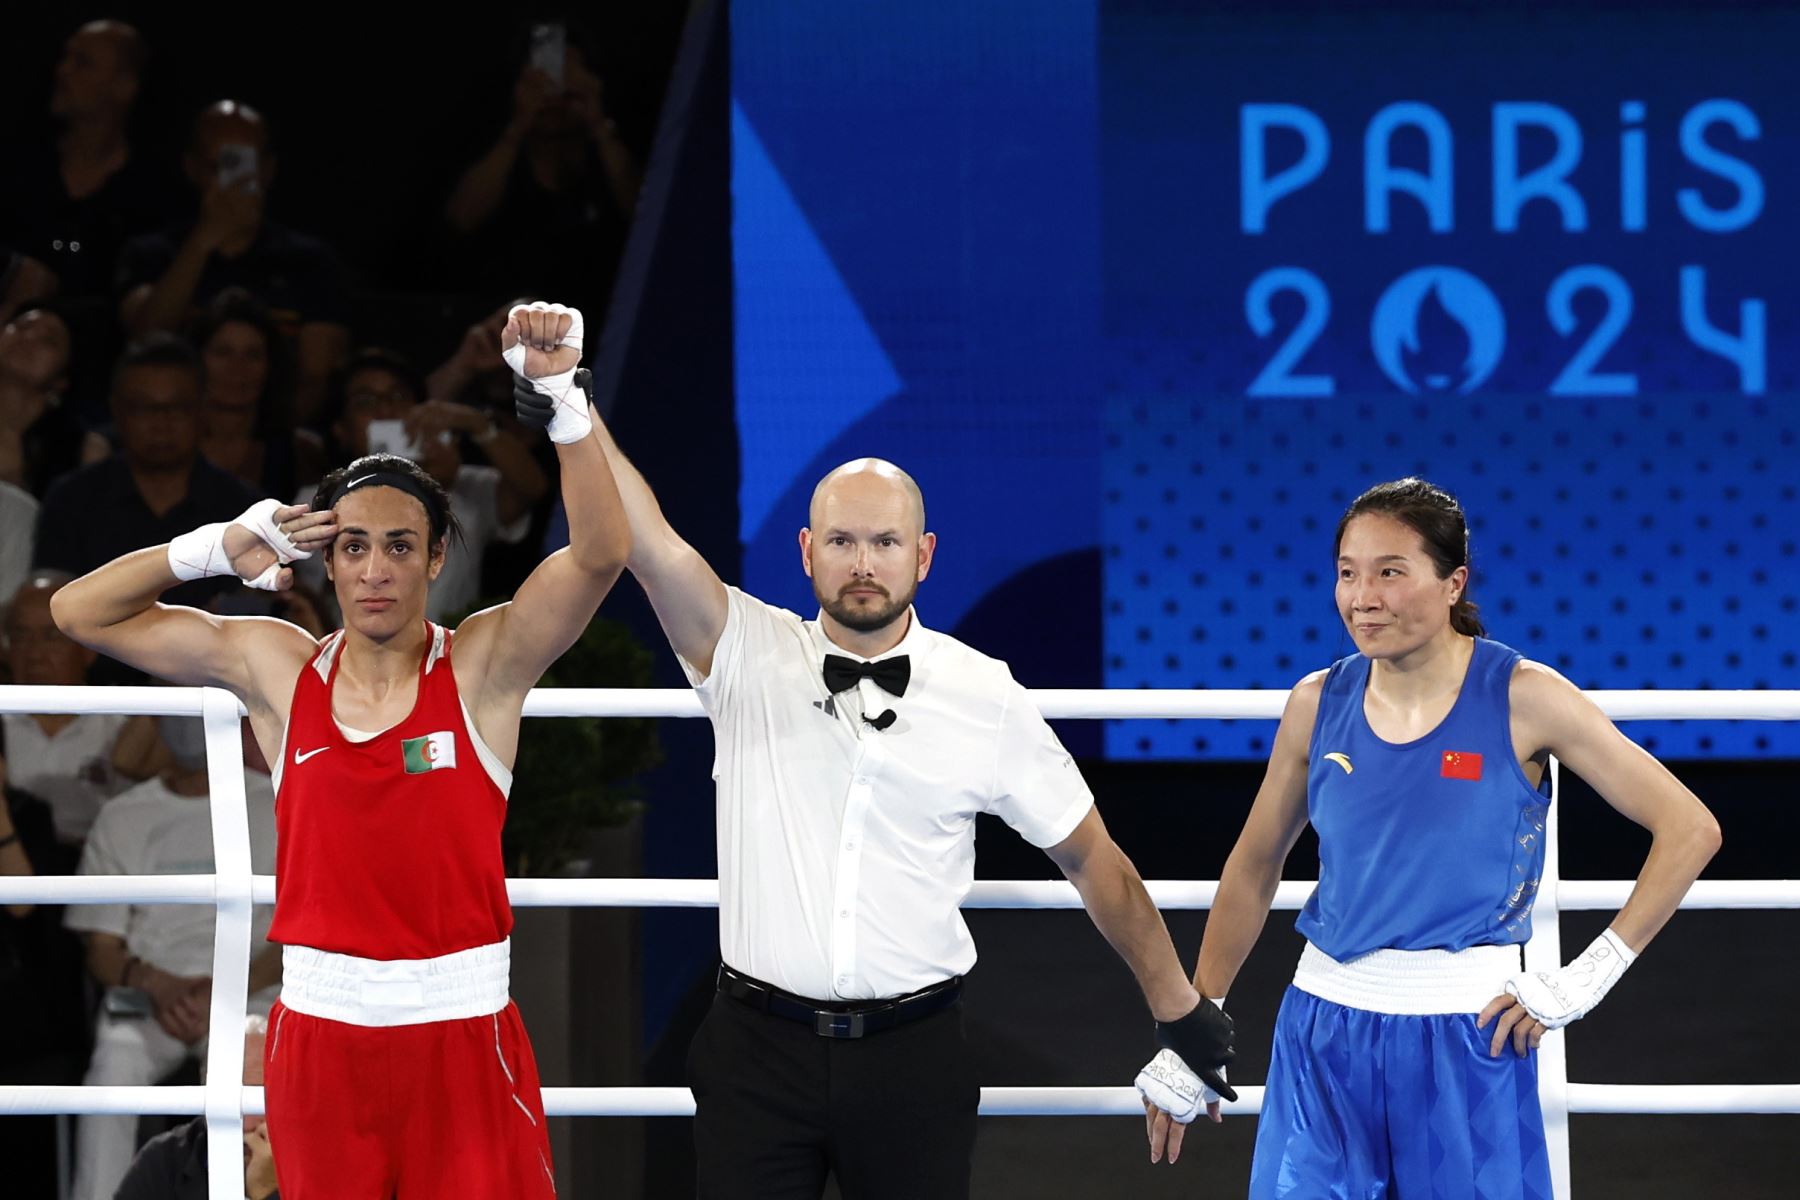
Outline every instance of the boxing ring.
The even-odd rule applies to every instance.
[[[242,1197],[242,1116],[263,1112],[262,1088],[241,1086],[252,907],[274,902],[275,879],[252,874],[237,699],[218,688],[0,686],[0,713],[102,713],[200,716],[205,722],[215,862],[214,875],[88,877],[0,877],[0,904],[177,903],[214,905],[218,910],[206,1083],[199,1086],[0,1086],[0,1117],[18,1114],[126,1114],[205,1115],[209,1126],[209,1200]],[[1601,1085],[1568,1081],[1563,1030],[1546,1034],[1539,1051],[1540,1091],[1557,1198],[1570,1197],[1568,1118],[1570,1113],[1657,1114],[1800,1113],[1800,1082],[1776,1085]],[[1276,690],[1165,691],[1039,690],[1032,694],[1046,717],[1061,719],[1277,719],[1288,693]],[[1800,691],[1596,691],[1589,694],[1613,720],[1674,719],[1800,720]],[[717,881],[677,879],[549,880],[509,880],[514,906],[717,907]],[[1551,803],[1546,828],[1546,862],[1534,912],[1534,935],[1524,950],[1528,970],[1551,970],[1562,966],[1561,912],[1618,909],[1631,891],[1632,881],[1559,881],[1558,805]],[[690,691],[674,689],[541,689],[530,694],[526,717],[702,717],[701,706]],[[1102,1115],[1143,1116],[1132,1086],[996,1087],[982,1089],[982,1114],[1046,1116]],[[691,1116],[694,1102],[685,1088],[544,1088],[545,1111],[552,1116]],[[1800,880],[1702,881],[1684,898],[1683,909],[1800,909]],[[1078,908],[1080,898],[1066,881],[976,882],[965,904],[975,908]],[[1153,881],[1148,890],[1161,909],[1204,909],[1212,904],[1218,881]],[[1311,881],[1283,881],[1272,907],[1298,911],[1315,884]],[[1240,1085],[1240,1100],[1223,1106],[1228,1115],[1258,1113],[1264,1089]],[[1553,799],[1560,774],[1552,762]]]

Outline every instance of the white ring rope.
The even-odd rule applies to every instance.
[[[210,774],[221,781],[211,794],[216,875],[88,877],[0,877],[0,903],[198,903],[219,907],[207,1075],[206,1087],[0,1085],[0,1114],[205,1114],[209,1132],[209,1196],[229,1200],[240,1190],[242,1115],[262,1112],[262,1089],[235,1084],[241,1076],[251,905],[274,902],[274,878],[251,874],[246,804],[239,762],[241,704],[216,688],[0,686],[0,713],[103,713],[200,716],[205,719]],[[1540,1070],[1548,1127],[1571,1113],[1800,1113],[1800,1085],[1612,1085],[1569,1083],[1562,1067],[1560,1032],[1546,1039]],[[1032,693],[1045,717],[1061,719],[1276,719],[1288,695],[1283,690],[1040,690]],[[1614,720],[1800,720],[1800,691],[1598,691],[1586,693]],[[519,906],[717,907],[717,880],[661,879],[509,879],[510,901]],[[704,715],[692,691],[677,689],[537,689],[525,701],[525,716],[698,717]],[[982,1089],[981,1112],[988,1115],[1142,1115],[1136,1090],[1118,1087],[992,1087]],[[546,1113],[553,1116],[692,1116],[694,1099],[686,1088],[543,1088]],[[1617,909],[1633,887],[1631,881],[1559,881],[1553,859],[1547,862],[1535,936],[1526,958],[1556,958],[1560,911]],[[1685,909],[1800,909],[1800,880],[1699,881],[1682,902]],[[964,903],[969,908],[1077,908],[1081,903],[1071,884],[1048,880],[977,882]],[[1202,909],[1213,903],[1217,881],[1154,881],[1146,885],[1160,909]],[[1308,881],[1283,881],[1272,907],[1298,910],[1315,884]],[[1258,1112],[1263,1088],[1245,1085],[1227,1114]],[[1567,1197],[1567,1142],[1552,1146],[1558,1197]],[[1554,825],[1545,835],[1554,849]]]
[[[1800,1085],[1626,1085],[1570,1084],[1570,1112],[1586,1114],[1800,1114]],[[71,1113],[193,1116],[202,1113],[204,1088],[196,1086],[112,1087],[43,1086],[0,1091],[0,1116]],[[991,1116],[1054,1116],[1143,1115],[1142,1101],[1132,1087],[1000,1087],[983,1087],[980,1113]],[[693,1116],[694,1103],[690,1090],[679,1087],[543,1087],[546,1115],[576,1117],[629,1116]],[[1240,1101],[1221,1104],[1226,1115],[1258,1114],[1264,1095],[1263,1086],[1239,1085]],[[246,1116],[263,1114],[263,1088],[242,1087],[238,1093]]]
[[[1284,689],[1190,691],[1167,689],[1036,689],[1031,694],[1044,716],[1054,719],[1279,719],[1289,693]],[[1800,690],[1595,690],[1584,693],[1612,720],[1800,720]],[[103,686],[68,689],[43,685],[0,685],[0,712],[200,715],[200,688]],[[531,691],[522,710],[527,717],[703,717],[705,712],[690,689],[542,688]],[[83,695],[82,702],[74,706],[63,696],[70,691]]]
[[[506,881],[513,907],[662,907],[717,908],[717,880],[669,878],[583,879],[517,878]],[[83,877],[0,877],[0,904],[150,903],[171,904],[214,904],[216,879],[212,875]],[[1800,909],[1800,880],[1699,880],[1681,902],[1684,910]],[[978,881],[962,905],[972,909],[1075,909],[1083,906],[1072,884],[1062,880],[1035,881]],[[1563,881],[1559,883],[1555,898],[1561,911],[1613,911],[1622,907],[1635,883],[1631,881]],[[1158,909],[1175,911],[1211,908],[1218,881],[1150,881],[1145,884]],[[1315,881],[1287,880],[1279,884],[1272,909],[1298,912],[1315,886]],[[275,903],[275,877],[255,874],[252,878],[252,901],[260,906]]]

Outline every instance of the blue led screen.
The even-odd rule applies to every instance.
[[[792,541],[818,474],[859,453],[892,457],[920,476],[942,542],[919,605],[928,624],[957,631],[983,611],[1031,634],[1015,644],[1089,655],[1086,683],[1120,687],[1282,687],[1352,649],[1332,609],[1331,531],[1346,502],[1372,482],[1417,473],[1456,491],[1473,518],[1474,595],[1494,635],[1591,688],[1800,687],[1800,414],[1800,243],[1788,226],[1800,179],[1800,98],[1786,82],[1785,48],[1800,44],[1800,15],[1722,8],[1124,3],[828,4],[737,4],[733,28],[738,390],[747,586],[810,612]],[[1105,730],[1105,752],[1123,758],[1260,758],[1274,728],[1263,722],[1125,722]],[[1668,757],[1800,754],[1800,732],[1785,724],[1633,723],[1627,731]]]

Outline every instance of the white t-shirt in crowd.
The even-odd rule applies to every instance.
[[[507,525],[500,522],[498,511],[499,471],[490,465],[462,464],[450,489],[451,510],[462,528],[462,539],[452,538],[443,568],[430,588],[425,616],[435,622],[472,607],[480,598],[481,567],[487,548],[493,544],[518,544],[528,533],[531,520],[529,510]],[[296,564],[300,581],[329,598],[330,591],[320,557],[316,556]],[[306,487],[296,498],[296,503],[311,504],[315,487]]]
[[[28,575],[33,551],[33,536],[39,505],[38,501],[25,490],[0,480],[0,532],[0,574],[0,609],[9,604],[18,587]]]
[[[112,754],[129,716],[104,714],[81,714],[53,736],[46,733],[31,715],[5,713],[0,719],[4,726],[8,783],[41,797],[50,808],[58,840],[76,844],[87,837],[103,805],[133,782],[112,769]]]
[[[208,797],[176,795],[161,779],[150,779],[118,796],[102,811],[89,836],[77,873],[85,876],[210,874],[215,871]],[[185,977],[211,976],[216,908],[207,904],[70,905],[64,922],[76,931],[109,933],[124,939],[131,954],[166,972]],[[269,774],[245,771],[252,864],[257,874],[274,874],[276,846],[273,785]],[[270,906],[257,906],[252,925],[252,957],[264,950],[273,912]]]
[[[1050,847],[1069,836],[1091,808],[1094,799],[1072,759],[1005,664],[922,626],[912,610],[904,640],[874,662],[907,655],[912,675],[903,697],[890,696],[869,679],[833,696],[822,681],[824,656],[858,657],[831,644],[820,625],[730,588],[727,621],[707,677],[682,663],[715,728],[721,952],[726,965],[800,996],[824,1000],[872,999],[907,994],[968,971],[977,954],[959,908],[973,881],[976,817],[984,812],[999,816],[1035,846]],[[882,731],[865,722],[891,709],[897,718]]]

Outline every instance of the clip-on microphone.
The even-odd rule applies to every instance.
[[[864,722],[872,726],[879,731],[884,731],[895,723],[898,715],[892,709],[888,709],[872,718],[865,714],[862,718]]]

